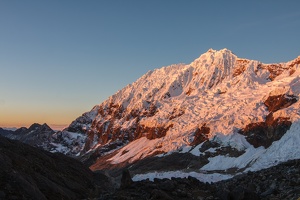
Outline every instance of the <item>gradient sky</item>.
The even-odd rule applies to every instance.
[[[0,127],[13,127],[28,126],[34,122],[47,123],[55,128],[68,125],[73,120],[84,112],[88,111],[95,105],[100,103],[116,92],[137,79],[149,70],[176,63],[190,63],[210,48],[217,49],[227,48],[231,50],[238,56],[262,61],[266,63],[275,62],[285,62],[293,59],[300,55],[300,0],[281,1],[275,0],[242,1],[218,0],[213,1],[191,0],[93,0],[86,1],[72,0],[1,0],[0,6]]]

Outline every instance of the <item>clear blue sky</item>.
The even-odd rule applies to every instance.
[[[296,0],[281,1],[275,0],[242,1],[218,0],[213,1],[191,0],[92,0],[88,1],[76,0],[0,0],[0,126],[26,126],[35,122],[52,124],[51,126],[68,124],[77,117],[128,84],[133,82],[149,70],[176,63],[189,63],[210,48],[217,49],[227,48],[231,50],[238,56],[262,61],[266,63],[288,61],[300,55],[300,1]]]

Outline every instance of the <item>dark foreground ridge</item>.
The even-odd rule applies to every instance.
[[[111,190],[109,182],[106,176],[98,173],[94,173],[80,162],[62,154],[53,154],[30,146],[17,141],[14,141],[0,136],[0,200],[9,199],[28,199],[33,200],[60,199],[82,199],[98,197],[100,194],[105,193]]]
[[[114,193],[101,195],[103,196],[97,200],[105,200],[109,199],[114,200],[138,200],[142,199],[149,200],[270,200],[299,200],[300,196],[300,159],[286,162],[270,168],[255,172],[248,172],[247,174],[239,175],[232,179],[211,184],[207,183],[203,183],[192,177],[185,178],[159,179],[154,179],[154,182],[148,180],[133,182],[128,179],[128,171],[124,171],[120,189],[116,190]]]

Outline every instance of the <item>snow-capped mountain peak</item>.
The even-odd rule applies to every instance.
[[[216,50],[211,49],[189,64],[178,64],[160,68],[148,72],[133,83],[128,85],[91,110],[73,121],[69,127],[63,131],[55,134],[55,141],[52,145],[57,144],[59,151],[73,155],[80,155],[82,159],[91,164],[91,169],[101,169],[108,166],[124,166],[154,156],[158,159],[162,157],[172,156],[175,151],[198,157],[204,160],[199,169],[206,170],[220,170],[234,168],[245,170],[255,166],[260,162],[265,162],[264,166],[273,165],[267,154],[269,148],[278,149],[278,144],[286,146],[280,142],[282,138],[294,137],[294,141],[300,141],[300,136],[293,132],[298,129],[299,117],[300,57],[287,63],[265,64],[258,61],[239,58],[228,49]],[[297,150],[293,142],[291,148],[277,156],[277,160],[283,161],[292,156],[286,156],[292,150],[294,155],[300,155],[299,148]],[[266,159],[262,161],[256,161],[265,154]],[[58,145],[59,141],[64,141]]]

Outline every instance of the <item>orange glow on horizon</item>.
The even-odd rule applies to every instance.
[[[12,128],[29,127],[35,123],[43,124],[45,123],[53,129],[56,130],[61,130],[69,126],[74,120],[80,116],[85,112],[90,109],[81,105],[75,104],[71,102],[67,104],[56,105],[48,104],[44,102],[40,103],[31,102],[30,104],[24,101],[16,102],[8,101],[4,104],[0,105],[0,127],[8,128]]]
[[[34,123],[44,124],[45,123],[54,130],[62,130],[67,127],[68,127],[69,124],[53,124],[45,122],[34,122],[30,123],[0,123],[0,128],[17,128],[26,127],[28,128]]]
[[[23,113],[15,112],[1,112],[1,109],[0,112],[0,127],[8,128],[12,128],[29,127],[34,123],[44,124],[45,123],[53,129],[56,130],[62,130],[62,129],[67,127],[71,122],[77,118],[81,114],[73,113],[67,113],[67,112],[62,114],[60,113],[49,113],[49,114],[34,112],[21,112]]]

